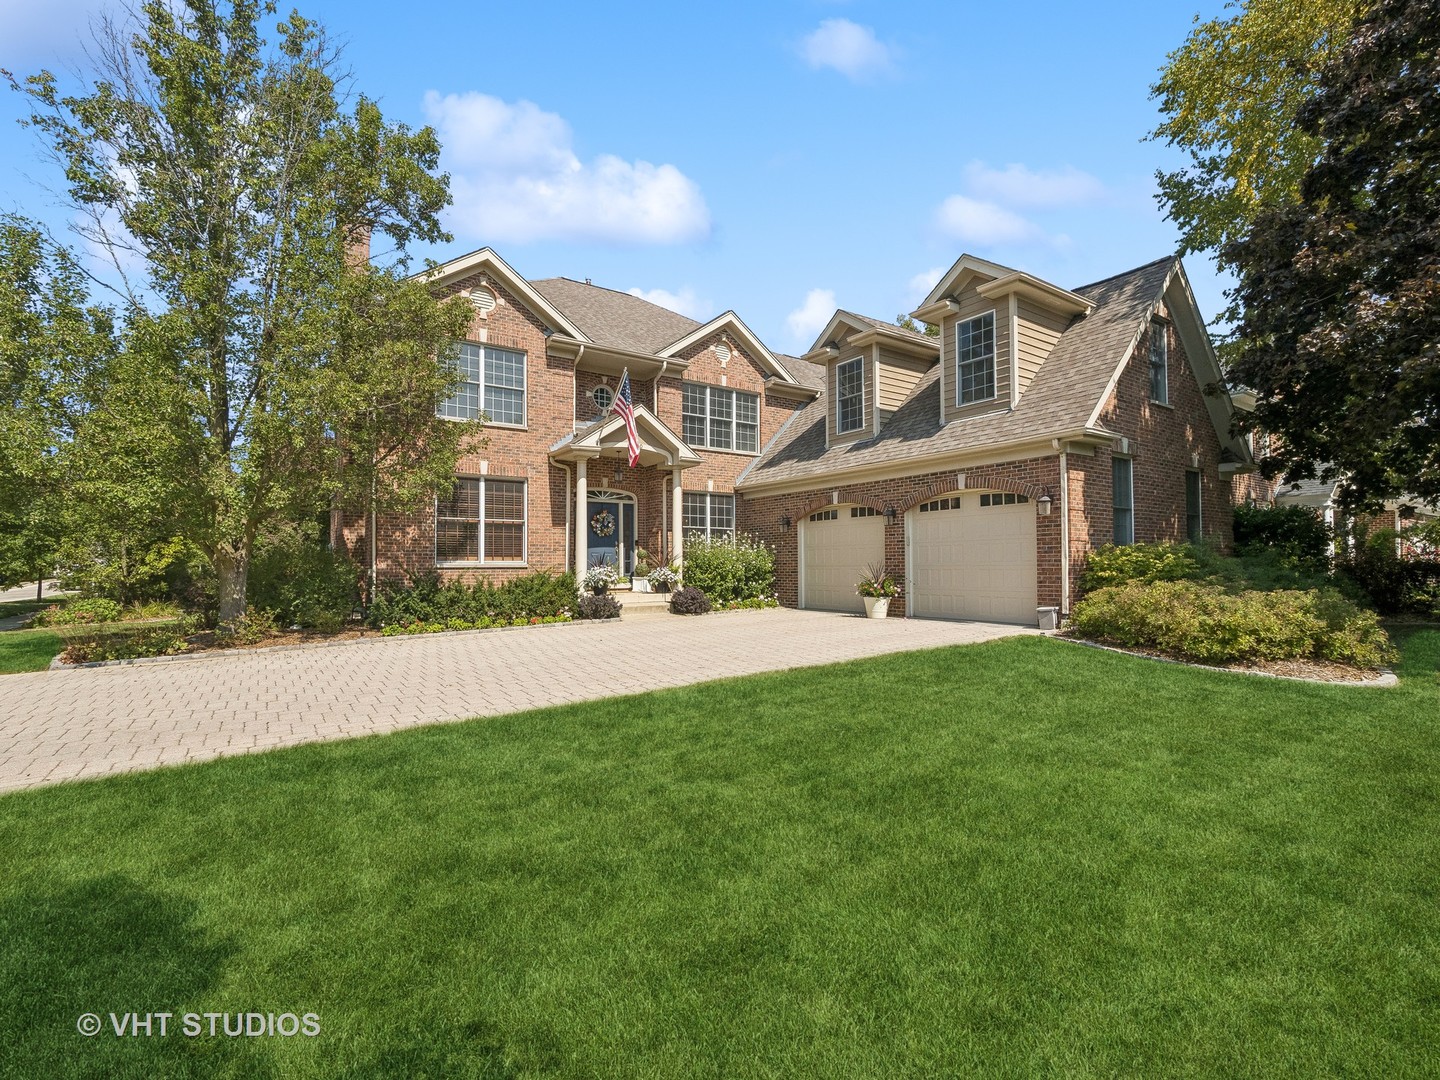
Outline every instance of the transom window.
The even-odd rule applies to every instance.
[[[1133,544],[1135,536],[1134,528],[1133,481],[1133,462],[1131,458],[1113,457],[1112,462],[1112,470],[1113,542],[1118,545]]]
[[[708,538],[733,537],[735,530],[735,501],[733,495],[702,492],[684,492],[682,504],[682,527],[686,538],[699,537]]]
[[[995,317],[993,311],[956,324],[956,370],[957,404],[962,405],[992,399],[996,396],[995,351]]]
[[[855,506],[850,509],[850,517],[855,518],[860,518],[878,516],[878,512],[874,508],[866,506]]]
[[[726,388],[686,382],[682,387],[682,436],[688,444],[695,447],[757,453],[759,449],[759,395]]]
[[[438,410],[440,416],[454,419],[471,420],[479,419],[483,413],[491,424],[525,426],[525,353],[469,342],[461,342],[456,345],[453,359],[464,380],[463,385],[455,395],[441,403]]]
[[[814,522],[838,520],[838,510],[834,509],[830,509],[816,512],[810,515],[809,520]]]
[[[836,365],[836,433],[844,433],[864,428],[864,398],[863,357],[856,357]]]
[[[1030,502],[1028,496],[1011,493],[985,493],[980,496],[979,505],[983,507],[1022,504]]]
[[[1149,345],[1150,401],[1168,405],[1168,344],[1166,326],[1159,322],[1152,322]]]
[[[450,497],[436,500],[436,562],[440,565],[463,563],[523,563],[525,559],[526,505],[526,485],[524,481],[499,480],[487,478],[457,478]]]
[[[956,496],[932,500],[923,504],[919,508],[919,512],[935,512],[953,509],[957,510],[961,508],[961,502],[960,497]]]

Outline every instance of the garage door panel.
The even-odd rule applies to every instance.
[[[947,508],[929,512],[913,511],[909,518],[911,570],[911,613],[918,616],[1026,623],[1034,622],[1036,603],[1036,556],[1034,507],[1029,502],[981,506],[979,494],[946,498]]]
[[[834,519],[808,520],[802,524],[802,606],[806,608],[852,612],[863,612],[863,600],[855,594],[855,585],[870,565],[884,562],[883,518],[876,516],[851,516],[848,508],[836,508]]]

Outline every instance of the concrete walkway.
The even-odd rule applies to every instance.
[[[293,745],[678,686],[714,679],[1038,632],[1008,625],[893,619],[880,621],[816,612],[771,609],[686,618],[672,617],[571,624],[516,630],[373,639],[294,649],[177,659],[163,662],[0,676],[0,791]]]

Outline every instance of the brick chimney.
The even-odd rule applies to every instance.
[[[349,269],[358,270],[368,267],[371,253],[371,227],[367,224],[350,227],[347,231],[347,237],[344,247],[345,264]]]

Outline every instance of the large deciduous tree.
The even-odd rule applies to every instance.
[[[37,226],[13,214],[0,216],[0,584],[41,577],[55,569],[62,530],[61,519],[65,509],[63,450],[72,443],[77,419],[75,405],[86,385],[99,386],[115,352],[112,312],[89,303],[86,277],[68,252],[50,243]]]
[[[1296,112],[1314,94],[1318,72],[1344,41],[1364,4],[1363,0],[1245,0],[1229,6],[1237,12],[1228,18],[1198,22],[1183,45],[1169,55],[1152,92],[1165,119],[1149,136],[1181,148],[1190,158],[1186,168],[1157,172],[1158,201],[1181,230],[1183,251],[1217,251],[1224,266],[1224,247],[1242,237],[1258,213],[1296,201],[1301,178],[1321,150],[1316,136],[1292,123]]]
[[[1226,246],[1225,256],[1239,275],[1237,297],[1244,310],[1231,374],[1258,394],[1254,423],[1282,437],[1272,466],[1292,478],[1323,473],[1343,477],[1345,501],[1358,505],[1408,493],[1440,499],[1440,8],[1431,0],[1379,0],[1320,75],[1316,92],[1297,114],[1300,129],[1321,151],[1302,179],[1298,201],[1260,214],[1246,237]]]
[[[336,53],[319,27],[295,14],[278,21],[273,45],[259,28],[275,6],[253,0],[152,0],[140,7],[137,31],[108,21],[97,32],[93,81],[68,94],[48,71],[13,85],[33,99],[32,122],[64,168],[70,199],[86,215],[79,228],[91,244],[111,253],[127,294],[125,353],[77,440],[76,463],[85,497],[122,507],[158,494],[177,531],[204,553],[218,577],[220,618],[228,624],[244,613],[247,569],[257,535],[278,518],[307,515],[355,481],[354,465],[364,458],[361,481],[378,495],[411,498],[450,475],[465,427],[436,418],[435,402],[453,388],[455,373],[444,357],[467,321],[463,303],[435,304],[423,286],[400,273],[408,243],[447,239],[437,216],[449,200],[448,178],[436,172],[439,148],[433,131],[386,123],[373,101],[342,101]],[[347,253],[352,242],[373,232],[390,240],[403,258],[384,272]],[[372,462],[389,480],[371,484]]]

